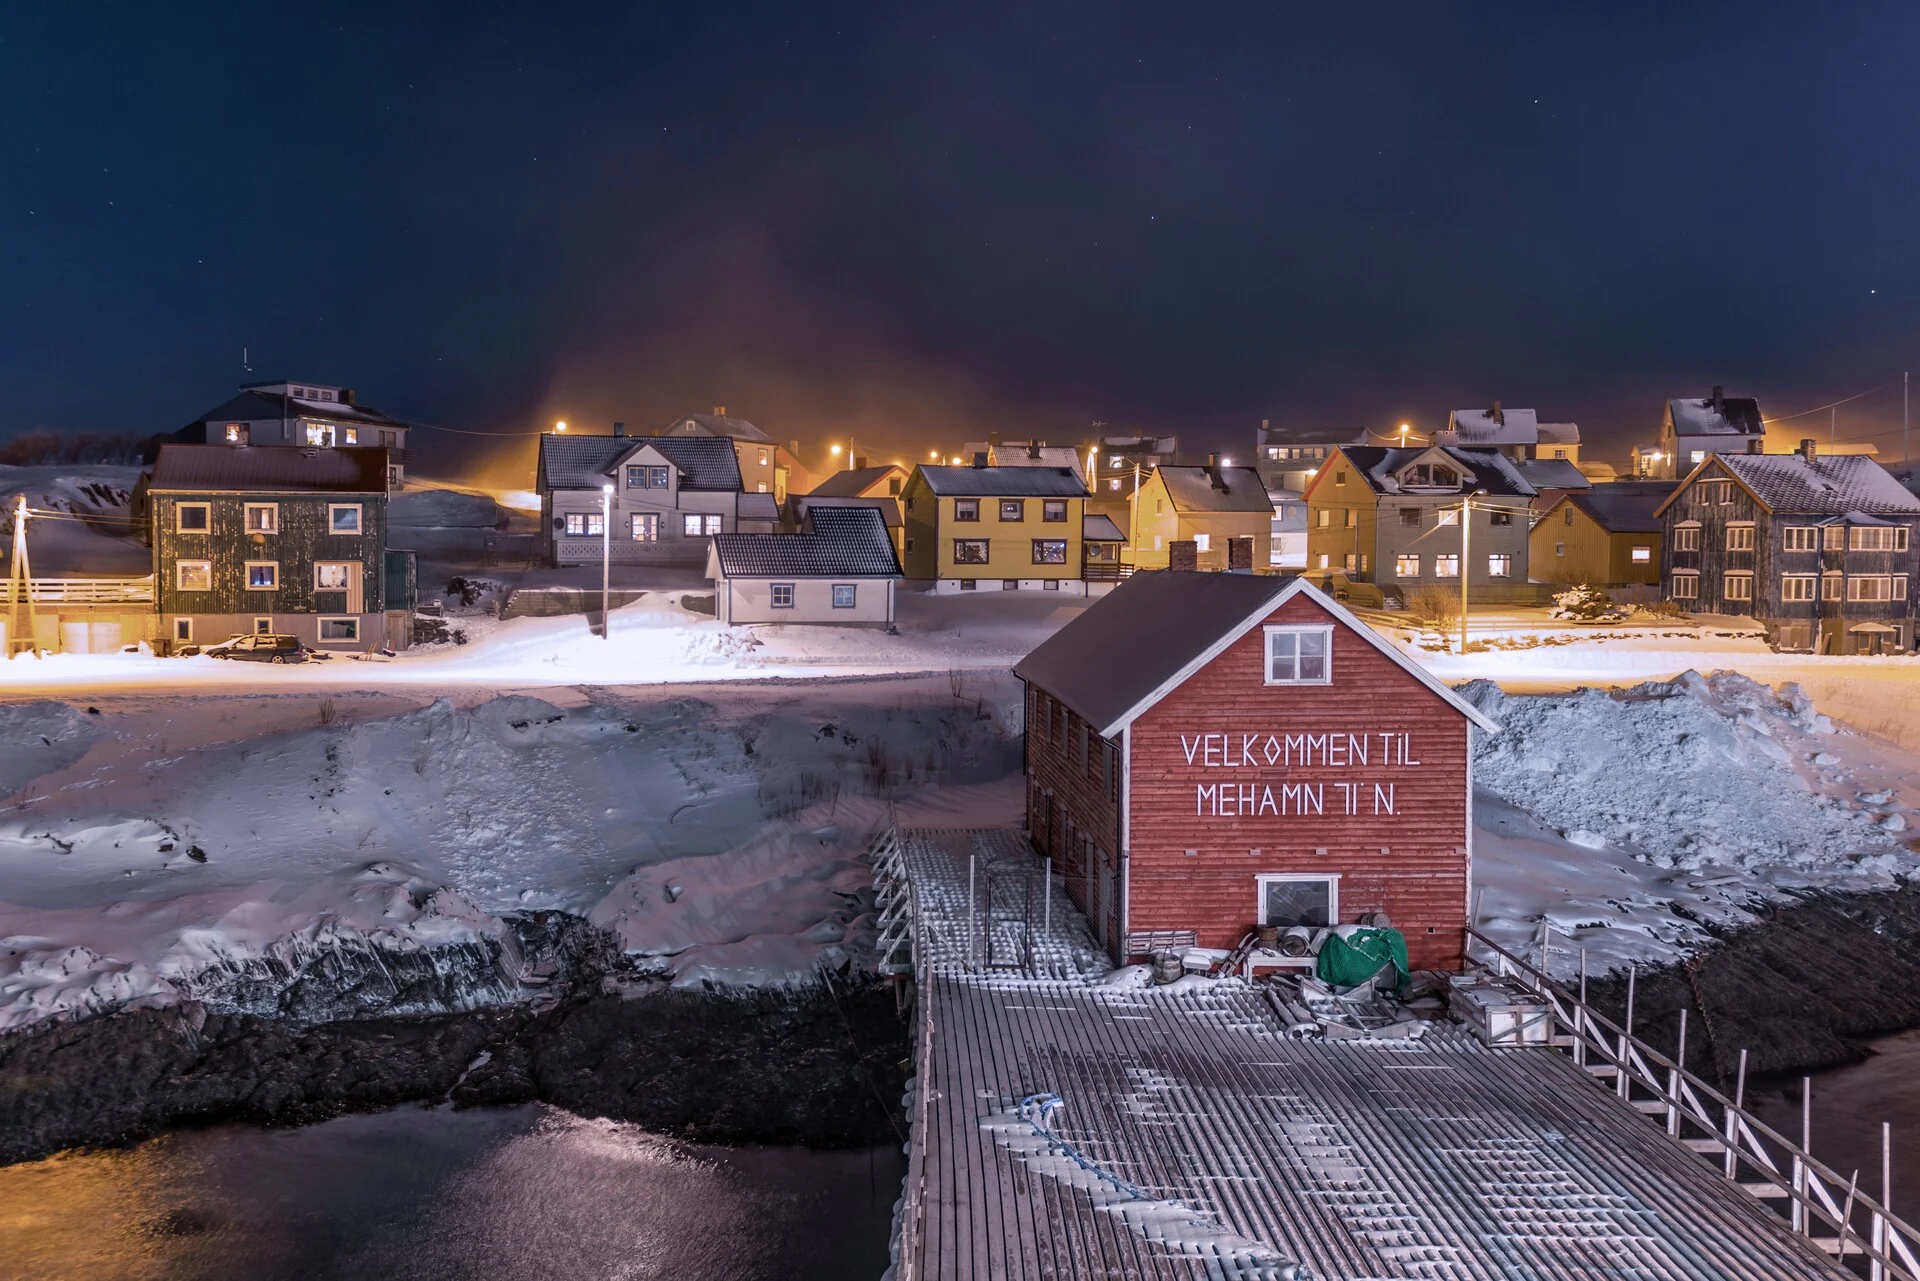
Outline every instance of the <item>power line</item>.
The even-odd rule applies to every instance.
[[[1891,379],[1875,387],[1834,402],[1794,414],[1762,419],[1763,424],[1789,421],[1793,419],[1831,410],[1840,406],[1873,394],[1893,385]]]

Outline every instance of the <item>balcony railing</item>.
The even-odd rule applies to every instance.
[[[151,604],[154,600],[154,576],[134,578],[36,578],[30,580],[30,600],[36,604]],[[14,583],[9,580],[0,590],[0,601],[9,606],[19,602]]]

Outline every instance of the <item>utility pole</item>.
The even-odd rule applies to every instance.
[[[24,638],[29,648],[37,638],[32,596],[32,584],[26,534],[28,513],[24,494],[17,497],[13,526],[13,537],[8,594],[9,609],[7,622],[10,632],[4,656],[8,656],[23,638],[21,619],[25,621]]]
[[[1909,398],[1910,372],[1903,372],[1903,465],[1910,461],[1909,440]]]
[[[610,545],[612,484],[604,484],[602,502],[603,553],[602,596],[602,639],[610,639]]]

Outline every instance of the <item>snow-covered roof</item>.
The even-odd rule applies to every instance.
[[[1041,444],[1036,447],[1030,441],[1004,441],[996,444],[984,442],[967,442],[960,456],[970,460],[977,454],[988,453],[991,465],[1009,467],[1040,467],[1069,468],[1081,474],[1083,461],[1078,451],[1073,447]]]
[[[1447,430],[1462,447],[1474,447],[1531,445],[1538,442],[1540,434],[1536,410],[1523,408],[1500,408],[1497,418],[1493,409],[1459,409],[1451,412]]]
[[[1076,468],[1027,466],[936,466],[920,465],[918,473],[936,495],[946,497],[1088,497],[1088,491]]]
[[[1173,455],[1178,451],[1178,436],[1104,436],[1100,441],[1102,451],[1108,453],[1147,453]]]
[[[1537,490],[1586,490],[1593,484],[1574,464],[1564,459],[1536,459],[1514,463],[1515,468],[1523,478]]]
[[[1108,738],[1129,724],[1294,596],[1303,594],[1471,720],[1489,731],[1498,727],[1428,671],[1302,577],[1178,571],[1149,571],[1134,574],[1026,656],[1013,668],[1016,675],[1059,699]]]
[[[1777,455],[1719,454],[1703,462],[1694,477],[1717,462],[1747,486],[1768,509],[1776,513],[1843,516],[1853,512],[1877,516],[1920,515],[1920,501],[1873,459],[1862,455],[1827,455],[1809,459],[1797,453]]]
[[[1756,397],[1722,397],[1695,399],[1672,399],[1667,402],[1673,429],[1678,436],[1764,436],[1764,427]]]
[[[900,577],[902,573],[879,512],[867,507],[817,506],[807,513],[808,532],[796,534],[723,534],[712,536],[712,549],[722,578],[790,577],[795,578],[871,578]]]
[[[1513,462],[1493,449],[1470,449],[1447,446],[1384,447],[1378,446],[1341,446],[1340,451],[1358,471],[1361,477],[1376,493],[1389,494],[1402,493],[1396,474],[1428,453],[1440,453],[1461,469],[1466,482],[1465,490],[1481,489],[1491,496],[1535,497],[1537,491],[1517,469]],[[1322,465],[1310,489],[1325,483],[1330,469],[1328,465]]]
[[[548,489],[601,489],[623,457],[650,445],[680,473],[679,488],[691,492],[739,492],[742,488],[737,456],[730,439],[708,436],[602,436],[549,433],[541,434],[537,467],[540,476]]]
[[[1162,465],[1154,473],[1165,487],[1175,511],[1182,512],[1225,513],[1258,513],[1271,518],[1272,504],[1264,483],[1256,470],[1248,467],[1222,467],[1217,476],[1207,467]]]
[[[1543,445],[1578,445],[1581,439],[1579,425],[1572,423],[1539,423],[1537,428],[1538,432],[1538,442]]]

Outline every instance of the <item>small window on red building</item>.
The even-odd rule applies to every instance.
[[[1266,628],[1267,684],[1330,684],[1330,655],[1332,628],[1329,624],[1305,626],[1271,626]]]

